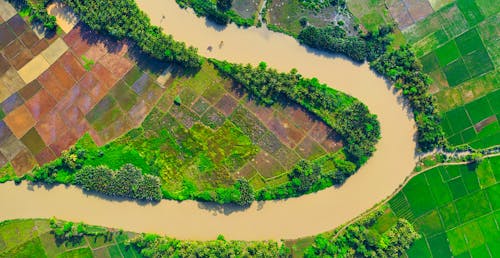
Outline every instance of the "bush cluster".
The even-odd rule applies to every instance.
[[[57,27],[56,18],[52,15],[48,14],[46,7],[50,0],[37,1],[23,0],[7,0],[11,3],[18,9],[26,11],[30,18],[30,21],[36,23],[38,22],[42,24],[44,28],[50,31],[54,31]]]
[[[388,78],[395,83],[395,87],[401,90],[408,101],[413,111],[415,120],[418,128],[418,145],[421,151],[431,151],[443,142],[444,136],[439,123],[439,117],[435,108],[433,96],[429,94],[429,87],[431,80],[427,75],[423,73],[421,65],[408,46],[402,46],[400,49],[388,52],[370,64],[372,69]]]
[[[220,25],[226,25],[231,22],[233,22],[237,25],[246,27],[254,25],[254,17],[247,19],[243,18],[231,9],[232,4],[232,0],[217,0],[216,2],[212,1],[202,0],[175,0],[182,8],[191,7],[199,17],[200,16],[206,17],[212,21]]]
[[[284,245],[279,245],[274,241],[227,241],[220,235],[217,240],[205,241],[183,241],[172,238],[159,236],[152,234],[142,234],[134,239],[127,241],[126,245],[130,246],[140,251],[140,254],[145,257],[290,257],[290,250]]]
[[[329,6],[337,6],[337,5],[341,6],[345,6],[346,3],[345,0],[299,0],[299,1],[305,8],[313,10],[318,11]]]
[[[142,200],[153,201],[157,201],[161,200],[162,196],[160,181],[158,177],[151,175],[142,173],[141,170],[128,163],[116,172],[104,166],[92,167],[88,166],[76,172],[75,175],[74,183],[81,186],[85,191],[97,192],[112,196],[132,198]]]
[[[375,145],[380,136],[380,127],[375,115],[370,114],[367,107],[356,99],[319,83],[318,79],[304,79],[295,69],[288,73],[280,73],[273,69],[268,69],[266,63],[261,63],[256,69],[250,65],[233,64],[223,61],[211,60],[220,71],[240,84],[260,101],[265,104],[270,105],[279,100],[284,99],[297,103],[318,116],[334,129],[343,139],[345,149],[353,161],[359,165],[363,164],[375,150]]]
[[[376,220],[376,216],[374,219],[370,219],[355,223],[349,226],[338,236],[332,236],[318,235],[315,239],[314,243],[306,249],[304,257],[399,257],[403,255],[406,250],[410,248],[411,244],[420,237],[411,224],[406,219],[399,219],[394,226],[381,234],[375,230],[370,228]]]
[[[151,25],[150,20],[146,14],[140,10],[134,0],[116,0],[112,1],[106,0],[63,0],[63,2],[70,6],[83,22],[87,24],[90,28],[99,32],[104,32],[118,39],[129,38],[135,41],[141,50],[155,58],[162,60],[174,62],[179,64],[187,68],[196,69],[201,68],[202,59],[197,53],[197,49],[190,47],[186,47],[185,43],[181,42],[175,41],[171,35],[165,35],[160,27]]]
[[[315,48],[346,56],[356,62],[363,62],[366,60],[370,61],[375,59],[386,51],[387,46],[390,44],[391,40],[388,36],[392,31],[392,26],[382,26],[379,30],[367,33],[360,36],[348,36],[346,32],[339,26],[329,26],[323,27],[307,26],[306,28],[302,29],[297,38],[303,44]]]

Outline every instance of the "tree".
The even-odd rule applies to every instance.
[[[237,204],[241,206],[249,206],[255,200],[254,191],[252,187],[249,183],[246,178],[240,178],[242,179],[238,179],[235,185],[235,187],[239,190],[240,194],[238,201],[237,199]]]
[[[231,10],[232,4],[232,0],[217,0],[217,6],[220,10],[225,11],[229,10],[230,8]]]

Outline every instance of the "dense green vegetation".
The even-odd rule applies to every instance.
[[[51,0],[36,1],[24,0],[7,0],[24,14],[29,16],[30,22],[37,23],[42,23],[43,27],[50,31],[54,31],[57,28],[56,19],[54,16],[48,14],[46,7]]]
[[[345,5],[345,0],[299,0],[300,3],[305,7],[309,9],[316,10],[320,10],[326,7],[333,5],[333,6],[338,5]]]
[[[407,46],[402,46],[400,49],[388,52],[383,55],[371,63],[371,67],[379,73],[384,75],[395,83],[395,87],[402,90],[403,95],[406,97],[414,114],[414,118],[416,122],[418,130],[418,146],[423,151],[430,151],[437,147],[443,140],[443,133],[439,123],[439,117],[433,103],[433,97],[428,93],[429,85],[431,81],[429,77],[424,74],[421,70],[421,66],[417,59]]]
[[[289,73],[280,73],[273,69],[268,69],[265,63],[261,63],[258,68],[254,68],[249,65],[244,66],[213,60],[212,61],[223,73],[232,78],[265,104],[269,105],[282,98],[295,102],[303,106],[313,113],[317,115],[342,136],[345,144],[345,150],[358,165],[362,165],[375,150],[374,146],[380,136],[380,130],[378,122],[375,115],[370,114],[367,107],[357,100],[347,95],[341,93],[323,84],[320,84],[317,79],[309,79],[303,78],[294,70]]]
[[[363,62],[366,60],[370,61],[374,60],[381,55],[386,52],[387,46],[391,43],[391,38],[389,36],[392,31],[392,26],[384,26],[375,31],[359,36],[348,36],[344,29],[338,25],[336,26],[330,26],[322,27],[308,26],[302,30],[297,37],[300,42],[305,45],[337,54],[342,54],[357,62]]]
[[[203,241],[183,241],[172,238],[149,234],[143,234],[131,240],[127,244],[140,251],[140,254],[145,257],[289,257],[289,250],[283,245],[279,246],[277,242],[273,241],[256,241],[252,242],[236,241],[227,241],[221,236],[216,240],[201,242]]]
[[[162,196],[159,178],[155,176],[146,174],[142,174],[140,170],[130,164],[127,164],[120,169],[115,171],[103,166],[93,167],[85,167],[75,173],[74,183],[81,186],[85,191],[93,191],[103,193],[112,196],[133,198],[141,200],[155,201],[159,201]]]
[[[197,54],[197,50],[192,47],[186,47],[185,43],[175,41],[171,35],[165,35],[162,31],[160,27],[151,25],[150,20],[146,14],[139,9],[136,3],[132,0],[124,0],[114,1],[100,0],[96,1],[92,0],[64,0],[63,2],[70,6],[83,22],[87,24],[90,28],[99,32],[104,32],[118,39],[129,38],[135,41],[142,51],[158,59],[177,63],[185,67],[197,69],[201,66],[202,59]]]
[[[420,236],[414,229],[412,225],[405,219],[399,219],[395,224],[384,230],[380,230],[374,225],[383,214],[382,210],[369,214],[360,221],[348,226],[347,228],[337,235],[318,235],[315,239],[313,244],[305,250],[304,257],[323,257],[327,256],[332,257],[400,257]]]
[[[216,23],[221,25],[225,25],[232,22],[240,26],[250,26],[254,24],[254,17],[246,19],[238,15],[235,11],[231,10],[232,0],[219,0],[215,1],[207,0],[175,0],[182,8],[190,6],[194,10],[197,15],[207,17]]]

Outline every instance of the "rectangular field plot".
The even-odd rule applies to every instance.
[[[474,1],[468,0],[457,0],[457,5],[465,17],[465,18],[470,26],[473,26],[484,20],[484,16],[481,12],[479,8]]]
[[[461,222],[463,223],[485,214],[491,211],[490,205],[485,193],[481,191],[467,196],[456,201],[455,203],[458,214]]]
[[[459,9],[455,4],[451,4],[441,9],[438,13],[440,14],[441,22],[442,27],[446,30],[447,33],[450,38],[456,37],[469,29],[469,26],[466,19]]]
[[[463,56],[463,59],[468,71],[472,78],[488,72],[494,69],[494,66],[486,50],[484,49],[479,49],[467,55]]]
[[[418,231],[422,233],[426,236],[429,237],[434,235],[439,234],[444,232],[444,228],[441,222],[440,216],[437,210],[432,210],[432,211],[423,215],[415,220],[415,225]]]
[[[476,100],[465,105],[465,107],[470,118],[473,124],[475,124],[490,116],[494,114],[493,110],[490,107],[490,105],[486,97],[484,97]]]
[[[460,57],[460,52],[455,41],[451,41],[449,42],[443,46],[437,49],[436,49],[435,53],[438,59],[438,61],[441,67],[444,67],[452,62],[456,60]]]
[[[431,253],[430,251],[425,237],[422,237],[414,242],[410,248],[406,253],[408,257],[412,258],[431,257]]]
[[[457,59],[457,60],[447,65],[443,70],[446,76],[448,82],[451,87],[456,86],[465,81],[471,78],[467,69],[462,59]]]
[[[444,183],[440,174],[440,168],[436,168],[432,170],[427,172],[426,172],[425,176],[429,185],[429,187],[438,206],[444,205],[452,200],[452,196],[450,192],[446,183]]]
[[[466,128],[472,126],[464,107],[459,107],[457,108],[452,110],[446,113],[445,116],[447,118],[453,133],[459,132]]]
[[[468,31],[459,36],[455,39],[457,45],[462,55],[466,55],[476,50],[480,49],[484,49],[481,38],[480,38],[479,34],[476,29],[472,29]]]
[[[415,177],[408,183],[404,189],[404,193],[409,203],[415,217],[417,217],[432,209],[434,209],[436,205],[433,197],[427,183],[425,176],[421,175]]]

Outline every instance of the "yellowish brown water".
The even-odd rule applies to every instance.
[[[212,27],[203,19],[196,17],[191,11],[181,10],[173,1],[138,0],[139,6],[150,16],[153,23],[161,26],[176,39],[199,48],[200,54],[233,62],[258,64],[261,60],[283,72],[295,68],[306,77],[317,77],[320,81],[356,97],[368,105],[371,111],[379,116],[382,137],[372,158],[340,188],[330,188],[313,194],[286,200],[255,203],[248,209],[237,211],[216,206],[208,207],[193,201],[178,202],[165,200],[156,205],[142,205],[129,201],[112,201],[94,196],[88,196],[76,187],[57,186],[50,190],[36,187],[30,190],[26,184],[19,186],[9,183],[0,186],[0,220],[16,218],[51,217],[125,229],[140,232],[155,232],[183,239],[212,239],[221,233],[229,239],[251,240],[272,239],[288,239],[320,233],[337,227],[371,207],[392,193],[410,172],[415,163],[414,123],[383,79],[376,76],[367,65],[356,65],[346,60],[318,53],[300,46],[293,38],[261,28],[241,29],[231,25],[224,29]],[[210,45],[213,51],[207,50]],[[221,40],[224,44],[219,48]]]

